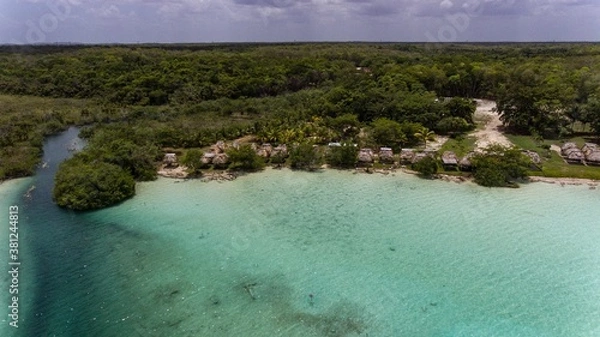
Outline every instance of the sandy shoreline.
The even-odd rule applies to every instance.
[[[592,188],[596,188],[600,183],[600,181],[591,179],[573,178],[558,178],[538,176],[529,176],[529,182],[539,182],[553,184],[558,184],[562,186],[567,185],[577,186],[586,185],[590,186]]]
[[[178,179],[182,180],[193,179],[197,179],[205,182],[212,181],[230,181],[234,180],[239,176],[246,173],[240,173],[225,171],[218,171],[205,173],[201,176],[196,178],[189,177],[185,167],[180,166],[173,169],[161,168],[157,172],[158,176],[171,179]],[[543,183],[560,185],[579,186],[587,185],[592,189],[596,189],[600,184],[600,180],[562,177],[558,178],[539,176],[529,176],[526,183]],[[418,172],[409,169],[405,167],[398,167],[396,168],[384,168],[380,169],[366,168],[358,168],[347,170],[357,174],[373,174],[390,175],[394,176],[396,173],[400,173],[414,175],[418,175]],[[473,182],[473,177],[442,174],[436,174],[432,180],[440,180],[448,182],[460,183]],[[5,185],[9,182],[25,178],[19,178],[0,180],[0,186]],[[267,170],[280,168],[269,167],[268,165]],[[326,167],[327,171],[332,168]]]

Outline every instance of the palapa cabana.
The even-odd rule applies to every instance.
[[[225,152],[227,148],[227,144],[223,141],[218,141],[217,143],[212,146],[212,151],[216,153],[217,154],[223,153]]]
[[[567,151],[571,149],[578,149],[578,147],[575,143],[571,142],[566,142],[568,143],[563,144],[561,148],[561,152],[563,156],[565,156]]]
[[[168,166],[177,166],[178,164],[178,162],[177,157],[175,153],[166,153],[163,159],[163,162]]]
[[[270,157],[273,150],[273,148],[271,144],[267,143],[261,145],[257,152],[258,155],[264,158],[268,158]]]
[[[379,154],[379,162],[382,163],[393,164],[395,160],[394,159],[394,154],[392,148],[386,147],[381,147],[378,156]]]
[[[288,150],[286,145],[285,144],[281,144],[272,149],[271,156],[280,156],[285,158],[288,157]]]
[[[434,152],[432,151],[422,151],[424,152],[419,152],[415,153],[413,158],[412,161],[413,164],[418,162],[427,157],[433,157]]]
[[[593,152],[598,151],[600,151],[600,149],[597,144],[591,143],[585,143],[581,150],[583,152],[586,157]]]
[[[583,162],[585,160],[585,156],[583,152],[577,148],[575,147],[571,147],[569,148],[568,148],[562,152],[564,160],[568,163],[574,163],[578,164]]]
[[[400,153],[400,163],[404,165],[411,164],[415,155],[415,151],[412,149],[402,149]]]
[[[229,163],[229,158],[227,154],[225,153],[219,153],[217,154],[216,154],[212,161],[213,166],[216,168],[222,169],[227,167]]]
[[[585,158],[587,164],[596,165],[600,165],[600,150],[596,150],[588,153]]]
[[[454,170],[458,168],[458,159],[455,153],[451,151],[445,151],[442,155],[441,159],[444,169],[454,169]]]
[[[541,158],[537,152],[529,150],[523,150],[522,153],[528,157],[531,161],[532,165],[529,167],[533,170],[541,170],[541,166],[542,162]]]
[[[460,169],[464,171],[469,171],[473,168],[471,159],[475,154],[475,152],[474,151],[470,151],[460,160],[458,164]]]
[[[214,158],[215,158],[216,154],[212,152],[205,152],[202,157],[201,160],[202,165],[206,167],[207,166],[211,165]]]
[[[374,155],[372,149],[368,148],[363,148],[359,150],[358,159],[359,163],[364,164],[369,164],[373,163],[373,159]]]

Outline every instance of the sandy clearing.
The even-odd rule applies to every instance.
[[[470,134],[472,136],[476,138],[476,149],[482,149],[492,144],[499,144],[505,146],[512,146],[513,144],[499,131],[499,127],[502,126],[499,116],[494,110],[496,103],[492,101],[480,99],[475,99],[477,106],[474,116],[476,120],[481,120],[486,121],[485,127]]]

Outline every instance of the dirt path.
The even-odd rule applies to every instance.
[[[436,135],[434,141],[428,141],[426,145],[426,150],[435,151],[436,151],[440,150],[443,145],[448,141],[449,137],[446,136]]]
[[[477,103],[477,107],[474,116],[475,120],[485,124],[485,127],[470,134],[476,138],[476,149],[481,149],[495,143],[506,146],[510,146],[514,145],[497,129],[502,125],[498,114],[492,110],[495,106],[495,102],[481,99],[476,99]]]

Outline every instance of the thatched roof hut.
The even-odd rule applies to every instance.
[[[415,155],[415,151],[412,149],[402,149],[400,155],[400,163],[403,164],[408,164],[412,163],[413,159]]]
[[[225,153],[219,153],[217,154],[216,154],[212,161],[213,164],[215,168],[225,168],[228,166],[229,162],[229,158],[227,154]]]
[[[528,157],[529,159],[530,157],[531,163],[530,168],[533,170],[537,170],[541,169],[541,164],[542,162],[541,158],[537,152],[529,150],[523,150],[522,153]]]
[[[272,150],[271,155],[272,156],[278,156],[287,157],[288,155],[288,150],[286,145],[284,144],[280,144]]]
[[[471,151],[470,150],[459,162],[459,168],[462,170],[468,170],[472,169],[472,164],[471,159],[475,154],[475,152]]]
[[[599,151],[600,149],[597,144],[591,143],[585,143],[581,150],[586,156],[586,157],[591,153],[595,151]]]
[[[202,159],[201,157],[201,163],[206,166],[211,165],[214,158],[215,158],[216,154],[212,152],[205,152],[203,155]]]
[[[362,148],[364,149],[360,149],[358,156],[358,161],[361,163],[373,163],[373,159],[374,155],[372,149],[368,148]]]
[[[163,159],[163,162],[168,166],[173,166],[177,165],[178,162],[177,157],[175,153],[166,153]]]
[[[266,158],[270,157],[273,150],[273,148],[271,144],[267,143],[264,144],[263,143],[257,152],[257,154],[260,156]]]
[[[445,151],[442,155],[441,160],[442,158],[442,163],[445,165],[458,165],[458,159],[455,153],[451,151]]]
[[[566,151],[573,148],[578,149],[578,146],[574,143],[570,142],[566,142],[561,148],[561,153],[564,155],[566,155]]]
[[[394,159],[394,154],[392,148],[386,147],[381,147],[379,153],[379,162],[393,164],[395,160]]]
[[[580,150],[577,148],[569,148],[563,152],[563,158],[569,163],[581,163],[584,161],[585,157],[584,153]]]
[[[524,150],[523,153],[531,159],[532,163],[536,164],[537,165],[541,164],[542,161],[541,158],[537,152],[529,150]]]
[[[600,150],[595,150],[597,151],[588,152],[590,153],[586,154],[586,163],[594,165],[600,165]]]
[[[426,151],[422,152],[416,152],[412,160],[412,163],[416,163],[427,157],[433,157],[433,152],[431,151]]]
[[[217,143],[212,146],[212,151],[216,153],[217,154],[223,153],[225,152],[227,148],[227,144],[223,141],[218,141]]]

